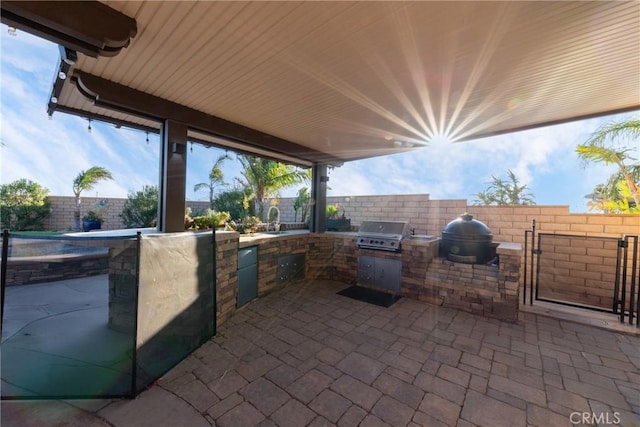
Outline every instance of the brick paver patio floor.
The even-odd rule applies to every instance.
[[[388,309],[336,295],[346,285],[327,281],[311,281],[288,287],[251,303],[232,317],[211,339],[135,400],[107,401],[44,401],[2,402],[2,426],[59,425],[96,426],[323,426],[537,426],[606,425],[640,426],[640,338],[564,321],[523,313],[518,323],[505,323],[404,298]]]

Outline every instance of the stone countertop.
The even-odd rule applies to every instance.
[[[235,231],[216,231],[216,241],[239,240],[239,248],[263,244],[273,239],[281,239],[298,238],[311,235],[330,238],[343,237],[356,239],[358,232],[340,232],[328,231],[324,233],[312,233],[307,229],[295,229],[277,232],[259,232],[248,234],[241,234]],[[74,244],[90,246],[114,246],[121,240],[121,245],[134,238],[138,229],[124,230],[106,232],[89,232],[69,234],[65,236],[68,240],[73,240]],[[441,240],[436,236],[425,235],[412,237],[408,236],[402,240],[402,245],[409,246],[429,246]],[[181,238],[190,233],[161,233],[154,229],[145,229],[143,235],[148,238]],[[210,234],[211,230],[195,231],[190,232],[193,237],[200,237]],[[516,248],[507,247],[508,251]]]
[[[272,239],[299,238],[299,237],[311,234],[309,230],[304,229],[300,230],[291,230],[276,232],[259,232],[247,234],[239,234],[239,248],[249,247],[265,243]]]
[[[497,254],[510,255],[520,256],[522,249],[522,244],[516,243],[503,242],[498,244],[496,251]]]
[[[430,246],[436,244],[441,240],[439,237],[430,235],[420,236],[417,235],[413,237],[409,236],[403,239],[401,244],[404,246]]]
[[[358,232],[338,232],[312,233],[308,230],[289,230],[281,232],[262,232],[247,234],[240,234],[239,244],[239,248],[263,244],[275,238],[281,239],[286,238],[297,238],[311,235],[320,237],[324,236],[328,238],[339,237],[349,237],[354,239],[358,236]],[[441,239],[436,236],[426,235],[424,236],[417,236],[413,238],[407,237],[402,240],[402,245],[411,246],[430,246],[438,243]]]

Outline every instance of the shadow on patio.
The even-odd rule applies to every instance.
[[[320,425],[367,426],[380,425],[463,426],[570,425],[585,415],[626,425],[640,425],[640,338],[523,312],[518,323],[501,322],[404,298],[389,308],[382,308],[335,294],[346,285],[329,281],[304,281],[254,301],[235,314],[212,338],[134,400],[2,402],[2,426],[54,425],[63,422],[84,426],[207,425],[232,426],[275,425],[288,426]]]

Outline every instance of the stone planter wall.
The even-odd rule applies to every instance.
[[[83,277],[104,274],[108,272],[109,264],[107,252],[103,253],[79,254],[68,254],[46,255],[31,257],[10,257],[7,263],[7,274],[6,279],[7,286],[15,286],[42,283]]]

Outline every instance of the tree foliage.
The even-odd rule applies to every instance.
[[[477,193],[477,199],[473,203],[477,205],[535,205],[535,196],[531,193],[527,191],[527,185],[519,185],[519,181],[516,175],[510,170],[507,171],[508,179],[506,180],[492,176],[492,181],[488,187],[484,191]]]
[[[81,171],[76,177],[73,182],[73,191],[75,198],[74,229],[77,231],[81,229],[80,225],[81,209],[81,195],[83,191],[88,191],[94,188],[97,183],[104,180],[109,180],[113,179],[110,171],[105,168],[98,166],[94,166],[86,170]]]
[[[47,198],[49,191],[37,183],[26,179],[20,179],[11,183],[0,185],[0,220],[2,229],[7,229],[16,231],[39,230],[44,230],[44,221],[50,213],[50,202]]]
[[[221,167],[225,160],[230,160],[231,158],[227,153],[218,157],[211,170],[208,177],[208,182],[202,182],[194,185],[194,192],[206,189],[209,193],[209,197],[210,207],[213,208],[214,206],[214,192],[217,187],[222,187],[225,185],[224,180],[224,174]]]
[[[640,120],[631,119],[619,122],[612,122],[604,125],[595,131],[585,143],[577,146],[576,151],[579,157],[586,162],[614,164],[618,167],[618,173],[612,175],[605,184],[599,184],[594,188],[594,192],[586,197],[591,199],[588,204],[591,209],[601,210],[605,212],[620,213],[640,213],[640,192],[639,187],[640,179],[640,164],[630,162],[636,160],[629,154],[638,149],[637,143],[630,147],[620,145],[620,141],[625,139],[640,140]]]
[[[158,187],[145,185],[142,190],[134,193],[129,193],[120,216],[126,228],[152,227],[157,225],[158,194]]]
[[[256,210],[260,218],[263,218],[264,214],[266,199],[278,196],[278,191],[289,186],[308,182],[310,178],[310,170],[304,170],[272,160],[257,157],[248,155],[239,155],[238,159],[243,167],[241,184],[246,187],[251,189]]]
[[[593,192],[585,196],[588,199],[587,204],[590,210],[600,211],[606,213],[640,213],[640,206],[636,205],[622,172],[618,171],[610,176],[606,183],[597,184],[594,188]],[[636,183],[640,182],[640,164],[627,166],[630,175]]]
[[[214,206],[220,211],[224,211],[229,212],[231,218],[235,220],[239,220],[247,216],[254,216],[254,209],[252,203],[250,203],[252,193],[251,189],[247,188],[245,189],[236,189],[223,192],[214,198]]]

